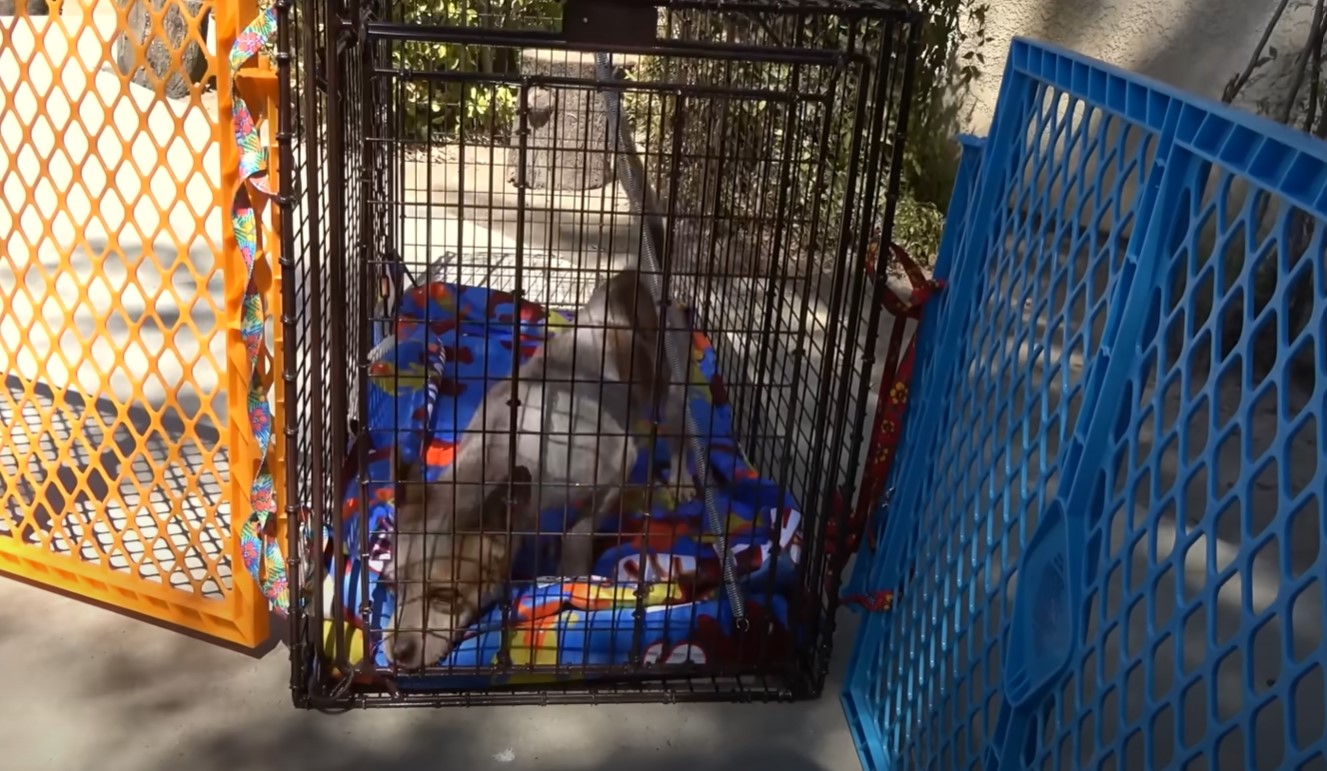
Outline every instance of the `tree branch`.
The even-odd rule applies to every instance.
[[[1282,123],[1288,124],[1307,72],[1307,66],[1313,51],[1321,47],[1323,41],[1324,21],[1324,5],[1327,0],[1317,0],[1312,24],[1306,45],[1300,52],[1296,59],[1294,79],[1284,101],[1278,120]]]
[[[1262,61],[1262,54],[1270,38],[1273,31],[1283,15],[1290,0],[1280,0],[1278,7],[1264,29],[1262,36],[1249,61],[1242,72],[1228,83],[1223,93],[1222,102],[1231,103],[1248,81]]]
[[[1327,139],[1327,109],[1323,109],[1318,116],[1318,122],[1316,127],[1313,132],[1314,135],[1321,139]]]
[[[1306,112],[1303,131],[1310,134],[1314,129],[1315,119],[1318,114],[1322,74],[1322,42],[1320,38],[1319,44],[1312,48],[1312,75],[1310,83],[1310,89],[1309,104]]]

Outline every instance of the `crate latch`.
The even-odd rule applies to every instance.
[[[566,0],[563,11],[562,30],[564,39],[569,43],[601,45],[611,47],[626,45],[652,45],[658,42],[658,11],[653,5],[597,0]]]

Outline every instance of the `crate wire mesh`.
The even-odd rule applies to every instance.
[[[1327,226],[1327,146],[1301,134],[1045,44],[1015,40],[989,140],[968,146],[946,240],[959,242],[951,263],[936,270],[953,281],[921,329],[917,414],[905,433],[882,554],[853,580],[898,592],[895,611],[865,620],[845,697],[865,767],[1311,769],[1327,766],[1323,722],[1323,611],[1324,389]]]
[[[878,311],[861,266],[871,227],[891,225],[911,61],[917,42],[916,16],[901,6],[821,3],[661,3],[656,6],[515,5],[495,14],[461,4],[432,15],[418,3],[301,4],[281,8],[285,189],[295,190],[285,214],[283,272],[288,272],[285,347],[288,516],[303,523],[299,582],[291,591],[306,603],[293,619],[293,688],[302,705],[782,698],[817,694],[827,669],[838,576],[825,575],[825,523],[833,493],[853,494]],[[661,514],[658,499],[644,531],[598,534],[651,582],[621,583],[619,598],[603,601],[604,582],[572,584],[600,599],[558,596],[576,611],[534,618],[510,592],[529,585],[509,574],[489,580],[504,589],[475,637],[421,675],[391,666],[379,629],[395,632],[386,549],[400,538],[399,523],[362,514],[407,492],[411,441],[435,473],[455,454],[468,398],[511,374],[511,358],[528,353],[614,271],[634,265],[647,237],[661,254],[663,284],[707,341],[707,404],[727,402],[730,431],[700,425],[712,459],[721,442],[770,499],[768,541],[738,546],[771,566],[742,583],[750,631],[693,645],[697,623],[736,626],[703,552],[660,560],[642,546]],[[591,52],[609,51],[657,220],[642,217],[622,184],[618,153]],[[440,345],[445,374],[401,366],[402,327],[426,329]],[[603,13],[650,13],[651,41],[634,40],[630,17],[603,34]],[[605,649],[573,646],[569,616],[602,626]],[[380,418],[383,393],[422,393],[424,413],[401,407]],[[418,415],[450,425],[446,442],[424,430]],[[473,319],[464,286],[490,293]],[[661,613],[672,619],[661,634],[645,622]],[[555,533],[542,523],[515,545]],[[662,595],[701,602],[656,605]],[[722,514],[740,522],[730,497]]]

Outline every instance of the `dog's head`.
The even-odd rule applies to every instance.
[[[394,626],[383,635],[387,658],[400,669],[413,670],[437,663],[447,656],[485,607],[498,598],[510,574],[511,543],[510,520],[514,510],[530,504],[531,479],[528,469],[518,466],[512,482],[499,486],[486,498],[479,517],[454,518],[423,516],[419,502],[407,502],[398,513],[398,521],[403,529],[423,529],[418,523],[427,523],[430,533],[404,532],[398,535],[391,577],[395,587]]]

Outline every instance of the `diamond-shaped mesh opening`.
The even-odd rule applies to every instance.
[[[225,339],[220,323],[224,299],[220,257],[223,208],[219,159],[217,101],[209,83],[218,66],[206,56],[207,14],[202,3],[137,0],[121,3],[106,0],[52,10],[51,16],[0,19],[0,169],[5,169],[0,212],[0,410],[0,546],[60,555],[198,597],[223,598],[231,594],[228,463],[223,441]]]
[[[1136,367],[1120,402],[1107,463],[1097,482],[1105,497],[1097,530],[1103,543],[1101,578],[1090,582],[1086,646],[1110,666],[1094,670],[1083,663],[1059,699],[1069,720],[1050,721],[1039,761],[1061,740],[1075,738],[1079,718],[1112,715],[1100,701],[1106,693],[1118,693],[1127,720],[1100,720],[1105,730],[1075,758],[1079,767],[1097,767],[1114,752],[1121,767],[1186,767],[1201,760],[1221,769],[1301,767],[1300,760],[1320,754],[1327,740],[1320,728],[1296,734],[1300,712],[1317,710],[1323,694],[1320,676],[1309,691],[1304,685],[1323,649],[1322,560],[1322,362],[1316,359],[1323,333],[1303,321],[1325,298],[1313,281],[1327,238],[1323,222],[1279,196],[1241,191],[1235,173],[1216,166],[1182,190],[1171,242],[1162,256]],[[1188,727],[1134,747],[1126,741],[1130,733],[1166,711]],[[1128,678],[1131,671],[1145,672],[1146,685]]]
[[[1000,711],[1004,629],[1011,623],[1008,600],[1017,593],[1019,557],[1067,473],[1061,451],[1082,410],[1093,354],[1102,343],[1111,297],[1125,260],[1125,243],[1136,223],[1132,199],[1156,153],[1156,137],[1149,127],[1123,118],[1049,85],[1040,84],[1018,119],[1027,126],[1012,153],[1009,169],[978,266],[976,309],[951,346],[957,362],[948,382],[930,380],[953,408],[933,436],[909,438],[922,444],[899,452],[954,459],[927,471],[931,478],[900,494],[893,506],[918,509],[920,526],[911,545],[917,564],[888,620],[891,636],[888,649],[880,652],[890,688],[917,689],[919,701],[915,709],[891,696],[883,700],[882,722],[898,731],[902,755],[919,757],[961,733],[966,746],[982,747],[993,737]],[[925,657],[933,649],[939,666],[954,673],[951,690],[929,688]],[[934,647],[949,631],[955,635],[951,643]],[[925,324],[944,324],[944,317],[927,316]],[[946,715],[949,723],[933,720],[929,715]]]
[[[223,500],[223,480],[228,468],[217,437],[187,426],[173,407],[159,417],[163,432],[118,420],[116,405],[68,405],[62,410],[48,392],[27,400],[20,386],[12,381],[0,403],[0,420],[15,427],[0,460],[6,478],[18,481],[5,494],[0,536],[23,537],[24,542],[64,554],[77,548],[81,559],[203,596],[220,597],[229,591],[231,574],[226,551],[229,511]],[[50,420],[50,431],[42,427],[42,419]]]

